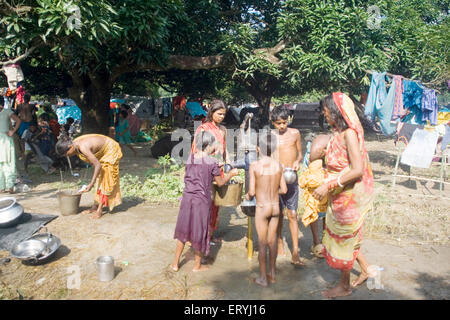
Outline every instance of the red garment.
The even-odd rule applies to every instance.
[[[56,139],[58,138],[60,133],[60,129],[61,127],[56,119],[52,119],[49,121],[49,125]]]
[[[25,91],[22,86],[19,86],[16,91],[16,105],[20,105],[20,104],[24,103],[24,99]]]
[[[186,106],[186,98],[182,95],[181,95],[174,98],[173,99],[173,108],[175,111],[180,110],[184,110]]]
[[[135,136],[139,133],[141,126],[142,122],[140,118],[134,114],[133,114],[131,110],[129,110],[127,119],[129,124],[129,129],[131,136]]]

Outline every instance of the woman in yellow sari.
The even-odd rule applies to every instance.
[[[326,216],[326,227],[322,241],[324,246],[323,254],[328,264],[333,268],[341,270],[341,279],[337,286],[322,293],[325,297],[347,296],[351,294],[351,288],[365,281],[368,277],[368,264],[360,249],[362,237],[362,228],[365,215],[369,210],[373,199],[374,182],[372,172],[364,142],[364,133],[352,101],[347,95],[337,92],[321,100],[321,104],[325,117],[329,125],[333,128],[334,134],[329,142],[326,153],[327,182],[315,190],[313,194],[319,201],[327,195],[329,200],[329,209]],[[361,268],[361,276],[350,284],[350,274],[356,258]]]
[[[103,135],[95,134],[89,134],[78,137],[72,141],[68,136],[62,136],[56,145],[56,152],[62,156],[72,156],[77,155],[82,161],[91,163],[95,169],[90,183],[83,192],[88,192],[95,186],[95,191],[94,205],[88,210],[82,213],[88,213],[97,212],[92,218],[101,219],[103,207],[108,207],[110,212],[116,206],[121,204],[119,166],[119,162],[122,157],[122,152],[119,144],[111,138]]]

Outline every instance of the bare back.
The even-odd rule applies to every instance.
[[[254,163],[250,167],[250,185],[249,194],[255,194],[256,200],[256,215],[261,214],[267,218],[271,216],[279,216],[279,196],[280,190],[288,190],[282,172],[282,168],[279,162],[269,157],[264,157],[261,159]]]
[[[102,149],[102,148],[107,141],[108,137],[101,135],[84,135],[86,136],[81,136],[74,141],[74,144],[76,144],[79,151],[89,158],[89,156],[92,156]]]
[[[33,105],[28,103],[24,103],[20,105],[18,109],[18,115],[20,119],[24,122],[29,122],[33,121],[33,114],[35,111],[35,105]]]

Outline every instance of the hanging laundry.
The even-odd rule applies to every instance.
[[[408,80],[404,80],[403,83],[404,88],[403,95],[403,102],[404,108],[409,108],[414,106],[421,107],[422,103],[422,99],[423,91],[424,87],[422,85],[415,81]]]
[[[156,98],[158,99],[154,99],[155,111],[156,114],[161,115],[163,114],[163,102],[161,98]]]
[[[391,124],[392,115],[395,99],[395,82],[392,83],[389,93],[387,93],[385,81],[389,79],[386,76],[386,72],[379,73],[374,71],[372,78],[364,114],[368,120],[374,123],[377,116],[380,122],[382,132],[386,135],[392,135],[395,131],[395,126]]]
[[[439,137],[438,133],[434,131],[430,132],[426,130],[416,129],[413,134],[411,139],[401,156],[401,163],[414,167],[419,168],[429,168],[431,164],[437,143],[438,137]]]
[[[186,108],[189,112],[192,118],[194,118],[199,115],[201,116],[202,115],[206,117],[207,115],[206,111],[204,110],[199,102],[187,102],[186,104]]]
[[[403,105],[403,90],[402,79],[403,77],[399,75],[394,75],[393,78],[393,83],[395,83],[395,98],[393,111],[391,120],[395,121],[396,120],[402,117],[405,113],[405,111]]]
[[[163,117],[167,117],[171,115],[172,113],[172,106],[171,99],[169,98],[164,98],[162,99],[163,107]]]
[[[422,121],[427,122],[425,121],[430,121],[431,126],[432,125],[437,125],[438,108],[438,104],[437,97],[435,90],[431,89],[424,88],[422,98]]]
[[[24,103],[24,99],[25,91],[21,85],[18,88],[17,86],[16,95],[16,105],[18,105]]]
[[[7,78],[9,89],[13,90],[17,89],[19,85],[24,79],[24,77],[20,64],[11,64],[3,66],[2,70],[6,76]]]

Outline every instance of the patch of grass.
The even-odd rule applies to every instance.
[[[387,192],[387,190],[378,190],[372,209],[367,213],[364,224],[365,232],[369,237],[381,237],[399,241],[404,240],[411,240],[422,243],[433,243],[442,245],[450,242],[449,236],[450,228],[450,212],[447,207],[440,202],[414,198],[407,198],[407,200],[403,200],[395,195]]]

